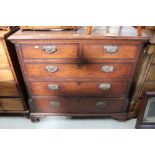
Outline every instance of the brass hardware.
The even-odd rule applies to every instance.
[[[51,101],[50,104],[55,108],[59,107],[60,106],[60,102],[56,101]]]
[[[105,45],[104,48],[105,52],[110,53],[108,54],[112,54],[118,51],[118,46],[112,45]]]
[[[52,73],[57,71],[58,69],[58,67],[56,66],[46,66],[45,68],[48,72],[52,72]]]
[[[104,108],[106,105],[106,103],[102,101],[100,101],[96,103],[96,107],[99,107]]]
[[[111,85],[108,83],[101,83],[99,86],[100,89],[105,90],[106,90],[110,89]]]
[[[113,72],[114,68],[113,66],[102,66],[101,69],[103,72]]]
[[[59,88],[60,87],[56,84],[48,84],[48,88],[51,90],[58,90]]]
[[[51,45],[53,46],[43,46],[42,48],[45,52],[49,54],[53,53],[57,51],[57,49],[55,45]]]

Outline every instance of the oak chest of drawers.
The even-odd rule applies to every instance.
[[[15,30],[10,30],[6,29],[6,30],[0,30],[0,113],[1,115],[8,114],[28,114],[28,111],[26,103],[27,96],[26,93],[26,89],[24,86],[24,82],[22,79],[20,68],[16,54],[14,46],[8,40],[7,42],[7,37],[13,33],[14,31]]]
[[[105,27],[96,27],[91,35],[87,35],[84,27],[76,31],[18,31],[9,38],[15,45],[21,67],[25,80],[29,94],[30,116],[32,120],[36,120],[40,117],[51,115],[78,116],[110,116],[116,119],[128,119],[128,111],[132,85],[135,71],[140,54],[142,52],[144,43],[148,42],[148,37],[137,37],[137,34],[134,28],[124,27],[120,31],[116,30],[119,33],[113,35],[105,33]]]
[[[139,71],[137,83],[136,82],[135,88],[131,102],[132,106],[131,110],[136,111],[134,112],[138,114],[139,112],[142,100],[142,99],[144,92],[155,92],[155,41],[154,37],[150,40],[150,44],[149,44],[146,46],[144,54],[142,56],[141,67]]]

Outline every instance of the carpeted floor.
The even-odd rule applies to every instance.
[[[135,127],[136,119],[129,120],[124,122],[120,122],[112,119],[94,118],[96,119],[81,119],[79,118],[67,119],[63,117],[58,117],[52,116],[54,117],[46,117],[41,119],[40,122],[36,123],[33,123],[28,119],[24,117],[0,117],[0,129],[43,129],[41,128],[48,129],[134,129]]]

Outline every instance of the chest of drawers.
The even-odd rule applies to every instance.
[[[28,114],[28,111],[26,103],[27,99],[26,90],[24,83],[24,82],[22,79],[20,68],[16,54],[14,46],[7,40],[7,37],[12,34],[14,30],[0,30],[0,113],[1,115],[5,114]]]
[[[135,111],[138,115],[142,101],[142,99],[144,92],[154,92],[155,90],[155,41],[154,37],[150,40],[150,44],[147,46],[146,46],[144,54],[142,56],[141,67],[139,71],[138,78],[137,82],[135,86],[135,90],[133,94],[132,100],[131,101],[131,105],[132,105],[130,110]]]
[[[116,119],[128,119],[128,111],[132,85],[135,71],[140,54],[142,52],[144,43],[148,42],[148,37],[137,37],[137,34],[134,28],[124,27],[121,31],[115,30],[120,33],[115,36],[108,36],[104,32],[104,28],[99,30],[97,29],[100,27],[96,27],[91,35],[87,35],[84,28],[76,31],[18,31],[9,38],[15,45],[21,67],[29,93],[30,116],[33,121],[37,120],[40,117],[51,115],[80,116],[110,116]]]

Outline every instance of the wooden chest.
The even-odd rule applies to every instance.
[[[22,78],[19,63],[18,65],[18,60],[16,55],[15,48],[7,39],[7,37],[13,33],[15,31],[13,30],[4,29],[2,26],[3,29],[0,32],[0,114],[27,114],[28,112],[26,103],[27,101],[26,89],[24,84],[24,80],[22,80]]]
[[[149,43],[147,47],[146,45],[145,51],[142,56],[141,65],[138,75],[138,79],[136,84],[135,86],[135,90],[133,94],[133,96],[131,102],[131,106],[130,110],[135,111],[136,114],[138,114],[142,100],[142,95],[143,97],[144,92],[155,92],[155,40],[153,37],[150,41],[150,45]]]
[[[15,44],[19,60],[21,67],[29,93],[30,117],[34,120],[40,117],[50,115],[81,116],[110,116],[116,119],[128,119],[128,114],[129,104],[131,93],[132,83],[135,71],[140,54],[142,52],[144,43],[147,43],[149,38],[145,36],[138,37],[135,28],[125,27],[121,28],[121,30],[117,29],[112,29],[114,36],[108,35],[105,31],[106,27],[96,27],[90,36],[86,34],[85,29],[80,29],[76,31],[19,31],[8,38]]]

